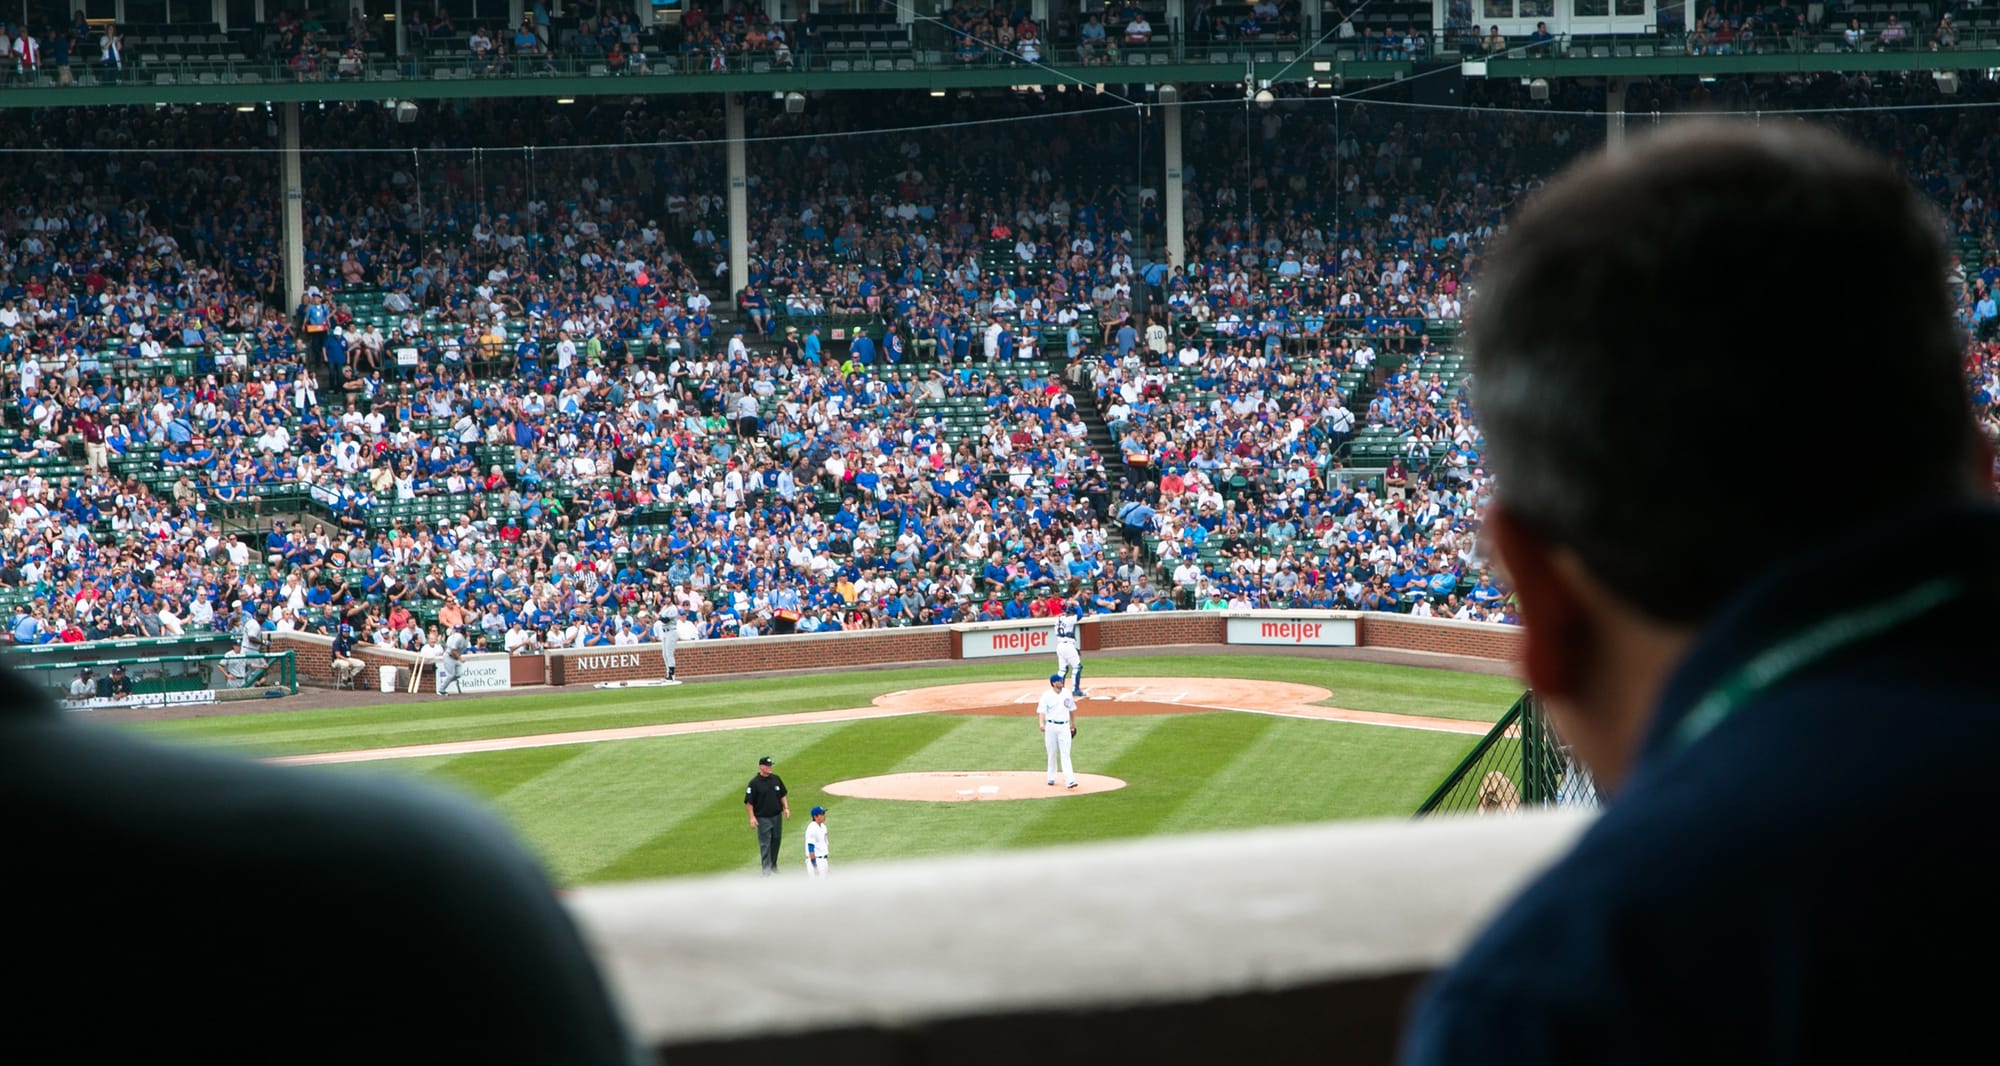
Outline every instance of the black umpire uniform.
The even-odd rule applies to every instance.
[[[763,875],[772,875],[778,871],[778,858],[782,841],[783,819],[789,816],[788,792],[781,778],[771,771],[773,763],[770,757],[760,758],[758,773],[750,779],[745,791],[745,804],[756,829]]]

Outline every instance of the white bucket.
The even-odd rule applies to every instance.
[[[387,693],[393,693],[398,691],[397,675],[398,671],[396,666],[391,665],[379,666],[380,691]]]

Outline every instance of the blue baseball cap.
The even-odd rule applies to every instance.
[[[809,813],[809,816],[816,817],[826,813],[826,808],[817,805],[812,807]]]
[[[1061,684],[1064,680],[1064,675],[1059,673],[1057,674],[1052,674],[1049,678],[1050,683],[1055,684]]]

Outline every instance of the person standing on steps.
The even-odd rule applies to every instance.
[[[777,874],[783,832],[783,820],[790,816],[788,794],[782,779],[773,772],[773,760],[767,756],[759,759],[757,774],[749,782],[745,791],[745,804],[751,824],[757,833],[762,873],[766,876]]]
[[[1054,787],[1059,763],[1067,788],[1078,788],[1071,757],[1072,743],[1076,728],[1075,724],[1076,702],[1074,697],[1064,692],[1064,675],[1059,673],[1049,676],[1050,689],[1041,695],[1037,708],[1039,727],[1043,734],[1047,759],[1047,784]]]

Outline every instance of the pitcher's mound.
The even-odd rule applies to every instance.
[[[1038,772],[998,771],[895,773],[847,780],[823,786],[826,793],[854,798],[942,802],[1047,799],[1110,791],[1125,787],[1126,781],[1105,775],[1079,774],[1077,788],[1064,788],[1061,780],[1053,787],[1046,784],[1044,775]]]

